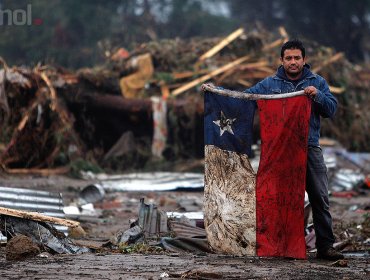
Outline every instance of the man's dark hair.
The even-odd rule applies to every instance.
[[[284,56],[284,51],[288,49],[297,49],[301,50],[303,59],[305,56],[305,49],[301,41],[297,39],[295,39],[285,42],[281,49],[281,58],[285,57]]]

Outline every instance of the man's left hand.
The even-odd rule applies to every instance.
[[[305,94],[312,98],[316,98],[315,97],[317,93],[317,89],[313,86],[309,86],[305,88],[304,91]]]

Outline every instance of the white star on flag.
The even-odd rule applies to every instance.
[[[235,121],[236,119],[237,118],[231,119],[226,118],[225,114],[221,111],[221,115],[219,120],[215,121],[212,122],[216,124],[216,125],[220,127],[220,136],[222,136],[225,131],[226,131],[234,135],[234,133],[231,126]]]

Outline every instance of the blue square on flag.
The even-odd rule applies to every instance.
[[[256,105],[255,101],[241,99],[228,97],[208,92],[205,92],[205,107],[204,105],[205,121],[204,127],[205,133],[205,145],[213,145],[223,150],[231,151],[251,156],[251,147],[253,140],[253,122]]]

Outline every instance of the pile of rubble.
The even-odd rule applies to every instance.
[[[3,169],[18,173],[37,172],[42,174],[61,173],[76,169],[99,170],[99,166],[109,170],[121,170],[142,168],[155,157],[163,157],[167,160],[203,157],[203,99],[198,86],[207,81],[232,89],[241,90],[274,73],[279,63],[279,52],[281,44],[289,38],[283,27],[272,33],[262,30],[249,33],[240,28],[225,38],[194,38],[188,41],[178,39],[157,41],[139,45],[129,52],[121,47],[109,52],[109,58],[105,65],[73,71],[50,65],[39,65],[34,68],[20,67],[10,67],[2,60],[3,68],[0,72],[0,101],[2,132],[0,136],[0,158]],[[337,53],[332,49],[318,45],[313,42],[306,42],[308,60],[313,69],[328,80],[331,90],[339,100],[339,109],[335,120],[326,120],[323,124],[323,135],[337,139],[347,148],[359,151],[369,151],[370,114],[366,106],[369,102],[370,67],[349,64],[342,53]]]

